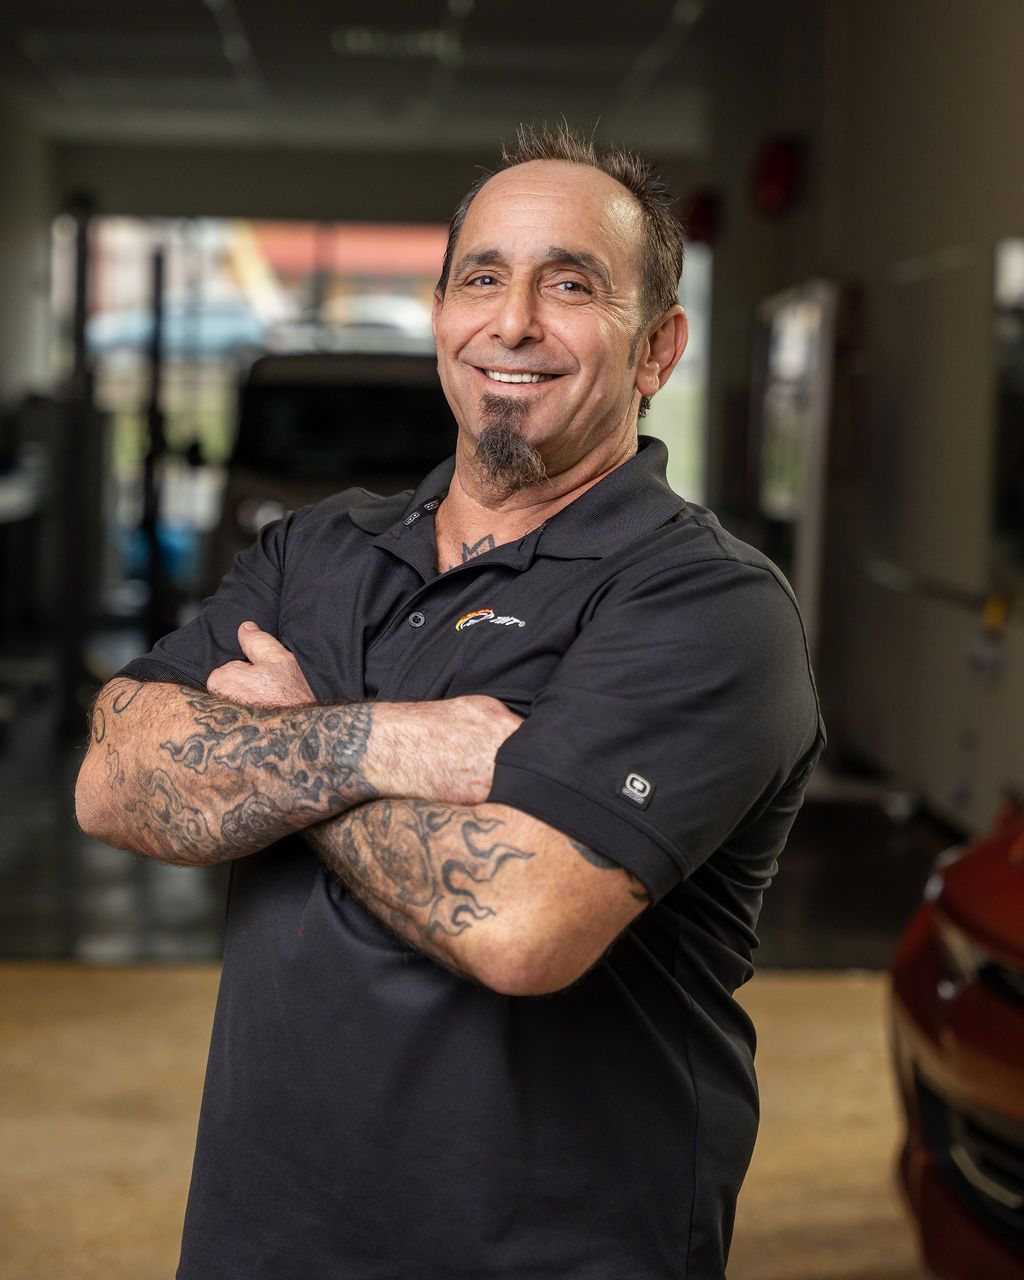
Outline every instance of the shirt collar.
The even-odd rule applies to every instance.
[[[405,527],[402,522],[425,503],[435,498],[442,498],[447,494],[454,471],[455,460],[453,455],[441,463],[431,471],[414,491],[406,491],[392,496],[382,497],[364,491],[365,499],[354,502],[349,508],[349,517],[358,527],[371,534],[382,534],[394,528],[395,535],[399,535]]]
[[[537,547],[536,555],[567,559],[601,558],[636,538],[652,531],[668,521],[687,505],[670,487],[666,475],[668,452],[663,442],[655,437],[640,436],[637,453],[560,511],[544,525]]]
[[[665,523],[686,506],[685,501],[670,488],[666,477],[667,447],[656,437],[640,436],[636,454],[547,521],[518,545],[529,542],[533,554],[555,558],[599,558]],[[365,502],[356,502],[348,509],[351,520],[365,531],[379,536],[382,543],[398,539],[420,522],[418,514],[425,504],[446,496],[454,471],[454,456],[435,467],[412,493],[406,492],[383,499],[367,493]]]

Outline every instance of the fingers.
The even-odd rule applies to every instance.
[[[255,622],[246,621],[239,626],[237,636],[239,645],[248,661],[254,664],[265,662],[278,662],[291,657],[291,652],[269,633],[261,630]]]
[[[224,697],[230,692],[232,685],[238,674],[251,670],[250,664],[240,660],[235,660],[222,665],[211,672],[207,680],[207,691]]]
[[[245,656],[222,665],[211,672],[207,682],[207,691],[243,705],[281,708],[315,704],[316,700],[294,655],[271,635],[250,622],[242,624],[238,631],[238,640]]]

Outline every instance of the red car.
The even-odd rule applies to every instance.
[[[1009,799],[990,834],[940,856],[926,887],[925,900],[900,942],[893,963],[893,1048],[908,1127],[899,1167],[908,1202],[917,1220],[925,1264],[944,1280],[1024,1280],[1024,803]]]

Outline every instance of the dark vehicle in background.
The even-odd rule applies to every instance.
[[[1007,802],[990,834],[940,856],[927,886],[923,904],[901,940],[893,964],[893,1048],[908,1128],[899,1168],[910,1207],[916,1217],[926,1266],[945,1280],[1020,1280],[1024,1275],[1024,808],[1018,798]]]
[[[415,487],[430,469],[453,452],[457,430],[440,385],[433,353],[372,352],[268,354],[254,362],[240,389],[237,436],[227,467],[222,518],[215,539],[211,577],[214,585],[230,567],[235,553],[249,545],[266,522],[353,485],[384,495]]]

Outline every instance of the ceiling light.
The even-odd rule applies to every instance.
[[[332,33],[331,42],[336,52],[352,56],[387,58],[435,58],[445,62],[457,62],[461,56],[461,41],[453,33],[436,28],[397,32],[365,27],[339,27]]]

